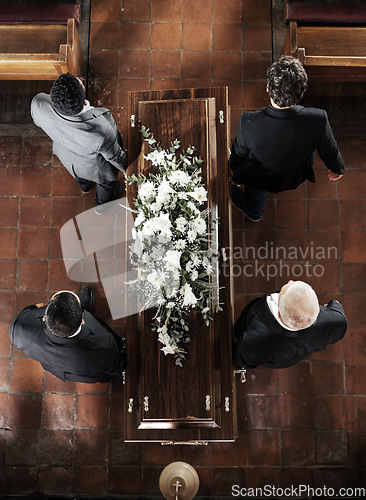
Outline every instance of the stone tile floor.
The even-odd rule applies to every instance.
[[[163,467],[177,459],[193,464],[200,475],[200,497],[231,496],[232,484],[244,487],[307,485],[314,487],[366,487],[366,326],[365,290],[366,280],[366,246],[364,134],[337,129],[337,138],[349,171],[339,183],[329,183],[325,169],[317,159],[317,185],[303,185],[295,191],[269,197],[265,216],[259,224],[252,224],[233,208],[235,299],[236,316],[251,298],[277,289],[292,276],[312,283],[322,303],[336,297],[344,304],[350,324],[345,340],[287,370],[256,369],[248,374],[246,384],[237,383],[239,435],[235,444],[215,444],[204,447],[163,447],[158,444],[125,444],[123,438],[123,386],[118,378],[109,384],[88,384],[62,383],[8,343],[7,329],[11,320],[24,306],[47,300],[54,291],[63,288],[78,290],[79,284],[68,279],[65,272],[59,240],[59,228],[73,216],[93,206],[93,194],[81,196],[76,184],[52,153],[50,140],[41,134],[18,131],[0,136],[0,363],[0,492],[5,498],[41,491],[49,494],[140,497],[159,495],[158,478]],[[91,1],[89,97],[93,105],[110,107],[125,138],[127,133],[127,90],[134,90],[228,85],[232,115],[232,138],[242,109],[255,109],[267,103],[264,79],[267,66],[271,63],[271,0],[208,0],[202,3],[191,0]],[[108,311],[101,287],[97,288],[97,314],[109,322]],[[280,256],[270,253],[276,248],[282,248]],[[123,323],[114,326],[122,334]],[[301,256],[300,249],[309,253]]]

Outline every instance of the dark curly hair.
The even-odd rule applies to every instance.
[[[50,93],[52,105],[56,111],[63,115],[70,116],[79,114],[82,110],[84,106],[85,96],[85,91],[79,80],[74,76],[69,73],[61,74],[58,79],[54,82]]]
[[[55,295],[48,304],[45,313],[45,323],[48,330],[54,335],[58,337],[67,338],[76,333],[82,321],[83,315],[83,309],[80,303],[72,293],[65,291]]]
[[[308,78],[303,65],[299,60],[289,56],[282,56],[268,68],[266,79],[269,95],[277,106],[282,107],[287,107],[296,105],[307,88]]]

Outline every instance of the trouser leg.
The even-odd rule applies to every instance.
[[[244,194],[245,212],[250,217],[254,219],[259,219],[263,214],[265,209],[266,203],[267,192],[259,189],[248,186],[245,186],[244,190]]]
[[[119,181],[115,180],[115,181],[106,182],[97,184],[96,197],[96,205],[98,206],[118,198],[122,190],[122,187]]]
[[[79,177],[74,173],[74,178],[75,180],[79,185],[82,191],[85,193],[89,192],[92,188],[93,186],[93,182]]]

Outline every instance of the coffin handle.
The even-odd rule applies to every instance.
[[[234,371],[234,375],[236,374],[240,374],[240,379],[241,383],[245,383],[246,381],[246,369],[239,369],[241,370],[236,370]]]
[[[211,400],[210,395],[206,395],[205,401],[206,411],[210,411],[211,407]]]
[[[147,412],[149,411],[149,398],[150,397],[146,396],[144,398],[144,411]]]

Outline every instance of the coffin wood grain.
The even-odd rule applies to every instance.
[[[234,440],[236,432],[236,411],[234,382],[231,358],[232,312],[230,279],[220,275],[221,284],[226,286],[221,292],[220,300],[225,303],[225,312],[215,314],[213,325],[209,328],[204,325],[199,313],[195,313],[190,319],[192,341],[187,345],[188,354],[183,369],[175,366],[173,356],[163,356],[155,333],[150,332],[152,311],[146,311],[144,315],[127,318],[126,342],[129,361],[126,374],[125,435],[126,441],[166,441],[181,442]],[[228,149],[228,117],[227,88],[170,90],[139,92],[132,92],[129,96],[129,116],[134,115],[136,127],[129,127],[129,159],[131,163],[127,173],[137,172],[144,168],[141,158],[142,144],[139,119],[145,115],[145,126],[149,126],[157,139],[162,139],[163,148],[176,138],[187,140],[186,148],[190,143],[197,148],[197,153],[205,159],[203,176],[207,178],[210,203],[219,205],[220,225],[219,238],[221,247],[230,248],[230,208],[228,193],[227,163]],[[169,109],[187,105],[194,114],[204,101],[206,109],[215,109],[213,117],[208,119],[208,127],[198,127],[193,117],[169,116]],[[165,104],[166,114],[162,115],[152,101],[178,101],[182,104]],[[149,396],[149,411],[145,413],[143,399],[150,386],[151,392]],[[207,412],[205,406],[206,394],[211,397],[211,409]],[[155,133],[152,125],[160,120],[162,129]],[[134,187],[127,192],[130,203],[136,192]],[[134,399],[134,408],[132,412],[128,412],[128,401]],[[225,397],[229,398],[230,411],[225,411]],[[210,146],[207,136],[211,128],[211,135],[215,137]],[[218,117],[221,110],[225,118],[223,124]]]

